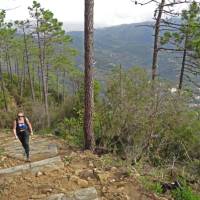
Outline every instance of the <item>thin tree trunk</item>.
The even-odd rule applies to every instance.
[[[8,56],[7,49],[5,55],[6,62],[6,66],[8,77],[10,78],[9,66],[8,61]]]
[[[10,56],[8,51],[8,55],[7,53],[8,57],[8,60],[7,60],[9,68],[10,73],[11,85],[13,84],[13,77],[12,70]]]
[[[25,90],[26,88],[26,64],[24,62],[23,75],[23,80],[24,78],[23,86]]]
[[[41,72],[40,65],[38,62],[38,75],[39,89],[40,99],[42,102],[42,97],[43,97],[42,93],[41,84]]]
[[[15,71],[16,76],[17,74],[17,69],[16,58],[14,63]]]
[[[24,77],[25,69],[24,56],[23,54],[23,59],[22,66],[23,66],[21,70],[21,74],[20,87],[20,97],[23,97],[23,93],[25,85],[24,83],[25,81],[25,75]]]
[[[25,47],[24,51],[25,50],[26,62],[28,73],[30,86],[31,90],[31,94],[33,102],[35,102],[35,94],[34,90],[33,83],[31,75],[30,67],[29,62],[28,50],[26,36],[25,31],[23,26],[23,31],[24,45],[24,49]]]
[[[49,128],[50,124],[49,114],[48,105],[48,98],[46,82],[46,78],[45,65],[44,67],[45,60],[44,49],[43,50],[42,52],[41,42],[40,33],[37,31],[38,46],[39,50],[39,62],[41,70],[42,79],[43,93],[45,108],[46,119],[47,121],[47,125]],[[38,20],[37,21],[37,28],[39,27]],[[44,47],[45,49],[45,43],[44,45],[43,49]]]
[[[85,149],[88,149],[93,150],[94,144],[94,139],[92,122],[93,106],[93,73],[92,69],[94,61],[93,54],[93,18],[94,0],[85,0],[85,20],[84,31],[85,37],[84,35],[85,47],[85,97],[85,102],[84,123],[84,129],[85,145]]]
[[[33,63],[32,67],[33,71],[32,78],[33,86],[33,90],[35,87],[35,67]]]
[[[118,75],[120,75],[119,79],[120,83],[120,117],[122,120],[122,99],[123,95],[122,90],[122,66],[120,63],[120,74]]]
[[[48,94],[49,89],[48,91],[49,87],[49,64],[47,62],[46,67],[46,82],[47,92]]]
[[[152,80],[155,80],[157,73],[157,68],[158,56],[159,40],[160,26],[161,18],[163,13],[163,9],[165,4],[165,0],[162,0],[159,6],[158,11],[158,15],[156,19],[155,27],[154,40],[153,56],[152,65]]]
[[[56,74],[57,76],[57,97],[59,103],[59,72],[58,69]]]
[[[16,59],[16,68],[17,72],[16,70],[17,74],[17,81],[18,87],[19,89],[20,81],[20,77],[19,66],[19,62],[17,56]]]
[[[13,81],[12,72],[10,58],[7,47],[6,50],[6,59],[7,71],[12,85]]]
[[[183,81],[184,72],[185,68],[185,64],[187,51],[187,43],[188,37],[187,34],[184,42],[184,48],[182,60],[182,64],[179,80],[179,84],[178,89],[181,90],[182,89]]]
[[[1,88],[3,95],[4,103],[5,111],[8,112],[8,106],[6,97],[4,84],[3,79],[2,69],[1,66],[1,60],[0,62],[0,74]]]
[[[63,99],[63,105],[65,101],[65,71],[64,69],[63,76],[63,95],[62,93]]]

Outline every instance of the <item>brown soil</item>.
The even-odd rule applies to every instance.
[[[126,173],[126,169],[124,167],[104,166],[103,161],[103,157],[100,158],[88,151],[83,152],[79,150],[72,149],[63,141],[54,137],[47,137],[47,140],[53,141],[59,146],[59,153],[62,159],[65,164],[63,169],[55,170],[50,172],[42,171],[39,173],[34,174],[28,173],[18,176],[8,176],[0,177],[0,200],[11,200],[46,199],[49,195],[59,193],[65,193],[77,190],[78,189],[86,187],[94,186],[103,200],[156,200],[160,199],[153,194],[146,191],[137,181],[136,174],[132,173],[130,174]],[[24,161],[11,158],[4,153],[0,152],[0,168],[6,168],[19,165],[24,163]],[[6,136],[6,142],[10,141],[14,138],[11,136]],[[40,136],[35,136],[35,139],[40,139]],[[0,137],[1,141],[2,142],[5,137]]]

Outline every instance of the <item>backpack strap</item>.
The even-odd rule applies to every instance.
[[[26,130],[30,131],[30,128],[28,122],[28,118],[24,116],[24,123],[27,125],[28,129]],[[18,120],[19,122],[18,118],[15,119],[16,123],[16,129],[18,132],[18,125],[19,124]]]

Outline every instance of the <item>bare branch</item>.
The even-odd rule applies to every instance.
[[[171,51],[176,51],[181,52],[185,49],[179,49],[167,48],[162,47],[158,48],[158,50],[162,50]]]
[[[3,9],[3,10],[7,11],[11,11],[21,7],[22,6],[17,6],[13,8]]]
[[[162,19],[162,23],[167,24],[165,25],[169,25],[181,27],[183,25],[179,24],[165,20],[166,19]]]
[[[145,27],[154,28],[154,25],[137,25],[134,27]]]
[[[190,73],[195,74],[195,75],[200,74],[200,71],[196,71],[189,68],[185,68],[185,72],[186,71]]]
[[[141,3],[136,0],[130,0],[133,2],[137,5],[143,5],[141,6],[149,4],[153,2],[156,3],[160,3],[155,0],[150,0],[146,2]]]
[[[188,80],[190,82],[195,86],[199,88],[200,88],[200,85],[193,81],[188,75],[184,74],[184,75]]]
[[[183,1],[175,2],[175,1],[172,3],[166,4],[164,5],[165,7],[177,5],[182,4],[191,3],[193,1],[188,0],[190,1],[185,0]]]

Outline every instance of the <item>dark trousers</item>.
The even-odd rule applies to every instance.
[[[29,158],[29,135],[28,131],[25,131],[17,133],[17,135],[25,151],[27,158]]]

